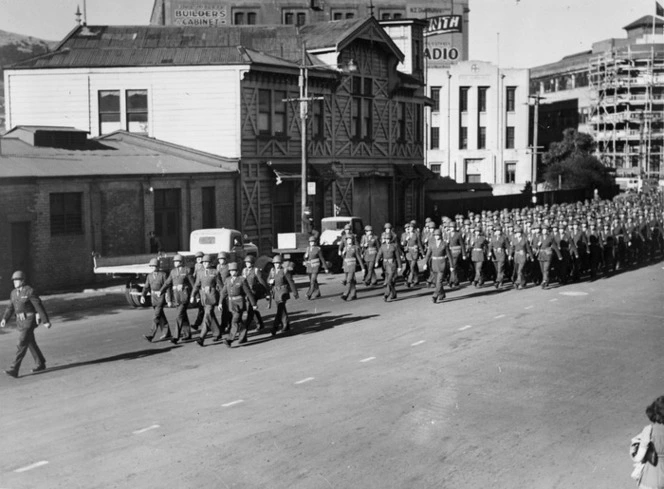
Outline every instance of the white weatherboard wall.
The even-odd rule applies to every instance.
[[[206,66],[202,67],[167,67],[19,70],[5,70],[6,125],[8,129],[20,125],[48,125],[69,126],[89,131],[91,136],[99,136],[98,94],[99,90],[121,90],[122,121],[125,121],[125,90],[148,90],[148,136],[227,157],[240,157],[241,144],[240,103],[240,79],[249,66]]]

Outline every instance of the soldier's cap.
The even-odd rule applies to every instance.
[[[149,266],[159,267],[159,262],[157,258],[151,258],[149,262]]]
[[[392,227],[391,223],[385,223],[384,226],[385,229],[391,229]]]
[[[434,223],[436,222],[430,221],[427,223],[427,227],[431,228],[435,228],[436,224]]]
[[[247,255],[244,260],[246,262],[252,263],[252,265],[255,261],[255,257],[252,255]]]
[[[471,230],[474,232],[481,233],[481,229],[478,227],[471,227]]]
[[[346,224],[344,227],[344,230],[351,230],[351,226],[350,224]]]
[[[543,230],[548,231],[550,230],[550,226],[548,225],[542,225],[541,228]]]
[[[412,226],[416,226],[417,224],[415,220],[411,220],[409,224]]]
[[[25,280],[25,274],[23,271],[17,270],[12,275],[12,280]]]
[[[183,260],[183,259],[182,255],[179,254],[175,254],[173,258],[173,262],[182,262]]]
[[[204,255],[204,253],[200,251],[199,251],[195,253],[195,257],[198,258],[202,258]]]
[[[218,254],[218,258],[221,259],[228,259],[229,257],[228,253],[226,252],[221,252]]]
[[[429,217],[426,217],[425,219],[425,223],[427,223],[427,224],[433,220]]]
[[[392,237],[390,233],[383,232],[381,236],[381,240],[386,240],[384,239],[391,240]]]
[[[442,237],[442,233],[440,229],[436,229],[433,234],[433,236],[435,236]]]
[[[496,226],[493,230],[495,232],[502,232],[502,228],[500,226]]]
[[[523,232],[522,228],[518,227],[516,228],[515,228],[514,232],[515,234],[518,233],[522,234]]]
[[[237,271],[238,269],[238,264],[235,262],[231,262],[233,263],[229,263],[228,268],[229,271],[233,271],[233,270]]]
[[[282,259],[281,255],[277,255],[272,258],[272,263],[282,263]]]
[[[364,232],[369,232],[373,230],[373,229],[371,225],[366,225],[364,229],[366,231]]]
[[[210,254],[204,254],[202,257],[202,262],[205,263],[210,263],[212,260]]]
[[[315,236],[311,236],[308,238],[308,242],[316,242],[316,238]]]

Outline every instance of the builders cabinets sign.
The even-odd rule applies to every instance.
[[[191,26],[206,26],[213,27],[222,24],[228,23],[227,8],[225,5],[213,4],[182,4],[176,6],[173,12],[173,21],[174,25]]]

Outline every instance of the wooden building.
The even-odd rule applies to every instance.
[[[69,34],[52,53],[5,69],[7,127],[43,124],[73,126],[96,136],[121,129],[241,161],[237,216],[234,223],[266,252],[272,248],[277,233],[300,228],[300,200],[302,121],[306,121],[308,181],[316,186],[310,201],[316,219],[336,214],[356,214],[377,228],[387,221],[396,222],[423,218],[423,181],[432,175],[424,168],[423,141],[424,74],[422,66],[415,64],[417,42],[402,43],[413,50],[407,58],[374,18],[292,26],[229,26],[212,28],[133,26],[80,26]],[[317,99],[301,104],[298,80],[303,62],[308,66],[307,89]],[[403,21],[412,40],[422,40],[423,23]],[[345,67],[356,65],[357,71],[347,74]]]

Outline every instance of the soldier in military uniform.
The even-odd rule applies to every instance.
[[[312,236],[309,239],[309,245],[305,253],[303,258],[306,265],[306,271],[309,276],[309,287],[306,294],[307,299],[310,300],[321,296],[317,278],[321,268],[324,268],[325,273],[330,273],[320,247],[316,245],[316,238]]]
[[[486,257],[487,251],[487,241],[480,228],[475,228],[472,230],[473,234],[469,241],[469,245],[471,253],[471,260],[473,264],[474,273],[473,284],[476,287],[483,287],[484,281],[482,270]]]
[[[443,284],[445,272],[447,265],[447,260],[451,260],[451,254],[447,243],[442,238],[442,232],[439,228],[433,231],[433,242],[429,245],[425,259],[425,269],[429,266],[434,277],[434,292],[431,300],[435,303],[443,300],[445,297],[444,285]]]
[[[614,271],[615,265],[615,239],[611,231],[609,223],[604,223],[601,231],[600,232],[600,239],[603,250],[602,263],[603,261],[603,272],[604,276],[608,276]]]
[[[401,259],[399,247],[395,243],[392,234],[386,231],[382,234],[381,238],[382,244],[378,251],[374,267],[378,267],[381,262],[384,270],[384,284],[385,290],[384,297],[384,301],[393,300],[397,297],[395,285],[397,275],[401,269]]]
[[[220,300],[219,309],[222,309],[221,303],[227,300],[229,309],[232,315],[230,330],[222,340],[227,347],[231,347],[233,341],[238,335],[238,344],[244,344],[247,340],[247,328],[242,319],[243,314],[246,309],[247,300],[254,308],[258,307],[255,299],[244,277],[238,274],[238,264],[233,262],[228,265],[229,276],[226,280],[220,294]]]
[[[230,255],[226,252],[220,252],[217,257],[218,261],[217,268],[220,278],[220,283],[222,288],[226,280],[230,277],[228,260]],[[220,315],[220,328],[223,334],[230,328],[231,314],[228,308],[228,305],[226,301],[222,302],[222,307]]]
[[[198,275],[204,271],[206,267],[202,261],[204,255],[201,251],[195,253],[196,262],[194,266],[193,277],[193,281],[196,282]],[[194,322],[190,327],[195,330],[199,328],[203,321],[205,310],[202,304],[198,301],[194,303],[197,309],[197,316]]]
[[[418,261],[422,253],[422,247],[420,241],[419,236],[415,231],[413,222],[409,222],[407,225],[406,230],[402,237],[402,246],[405,252],[406,259],[408,263],[408,274],[406,278],[406,286],[409,287],[419,285],[419,278]]]
[[[555,253],[559,260],[563,260],[555,240],[549,233],[549,226],[546,225],[542,227],[542,236],[539,245],[539,249],[538,260],[539,260],[542,277],[542,289],[546,289],[548,287],[550,279],[549,275],[553,253]]]
[[[506,265],[506,261],[510,255],[510,244],[507,238],[502,234],[502,230],[499,226],[494,229],[494,234],[489,243],[489,255],[492,259],[495,270],[495,274],[494,287],[497,289],[503,286]]]
[[[521,228],[516,228],[514,232],[514,239],[512,243],[511,253],[515,268],[516,278],[516,290],[526,287],[525,273],[524,275],[526,265],[529,260],[534,260],[532,249],[529,240],[523,236],[523,232]]]
[[[173,300],[176,307],[176,330],[171,332],[174,338],[186,340],[191,339],[191,334],[187,310],[190,299],[190,294],[194,284],[191,274],[189,269],[183,266],[183,259],[182,255],[176,254],[173,258],[173,263],[174,267],[171,271],[166,281],[159,291],[161,295],[165,293],[171,288],[173,292]]]
[[[466,252],[462,235],[461,234],[457,225],[452,222],[449,227],[450,229],[449,239],[450,257],[450,286],[459,286],[459,281],[457,268],[460,260],[466,260]]]
[[[255,258],[252,254],[245,257],[245,267],[242,274],[255,298],[257,301],[266,297],[269,288],[263,276],[261,269],[255,266]],[[255,314],[258,324],[258,330],[266,328],[261,314],[250,302],[247,306],[247,328],[251,325]]]
[[[5,370],[6,374],[17,379],[21,363],[28,349],[32,355],[36,365],[32,372],[39,372],[46,369],[46,360],[36,342],[34,331],[38,326],[38,318],[47,329],[51,327],[51,323],[39,297],[32,287],[25,283],[26,279],[25,274],[21,271],[15,271],[12,276],[14,288],[10,294],[10,302],[0,322],[0,327],[4,328],[8,320],[15,314],[19,336],[15,358],[9,369]]]
[[[209,330],[212,330],[214,342],[221,339],[221,331],[215,315],[214,309],[219,301],[219,292],[222,286],[220,276],[215,267],[213,267],[211,256],[207,254],[202,257],[203,269],[197,274],[191,299],[192,303],[198,298],[198,302],[204,309],[204,314],[200,334],[197,340],[198,345],[202,346]]]
[[[589,243],[590,261],[590,279],[595,281],[602,262],[603,252],[600,234],[596,227],[596,223],[591,222],[589,230],[587,234]]]
[[[144,305],[148,293],[150,293],[153,312],[153,324],[149,333],[144,336],[147,341],[151,342],[159,329],[163,331],[162,335],[159,339],[171,339],[173,343],[177,343],[178,339],[171,337],[169,324],[164,312],[166,300],[164,296],[160,292],[161,288],[165,283],[167,279],[167,274],[163,271],[159,271],[159,262],[157,258],[152,258],[149,263],[152,272],[147,275],[145,284],[143,288],[140,301]]]
[[[366,271],[360,254],[359,247],[355,245],[351,236],[346,237],[347,242],[342,254],[343,264],[343,268],[345,275],[346,291],[340,296],[344,300],[352,300],[356,299],[356,283],[355,274],[359,263],[364,273]]]
[[[373,232],[372,226],[368,225],[365,228],[365,233],[362,237],[360,244],[361,253],[365,268],[364,280],[365,286],[375,286],[377,283],[377,277],[375,271],[375,264],[376,258],[380,244],[377,236]]]
[[[269,275],[267,282],[271,289],[271,294],[277,305],[277,309],[273,323],[272,336],[274,336],[281,330],[286,331],[290,330],[290,327],[286,305],[292,294],[297,299],[299,299],[298,291],[292,278],[289,272],[282,267],[282,259],[280,255],[276,255],[272,261],[274,266]]]

